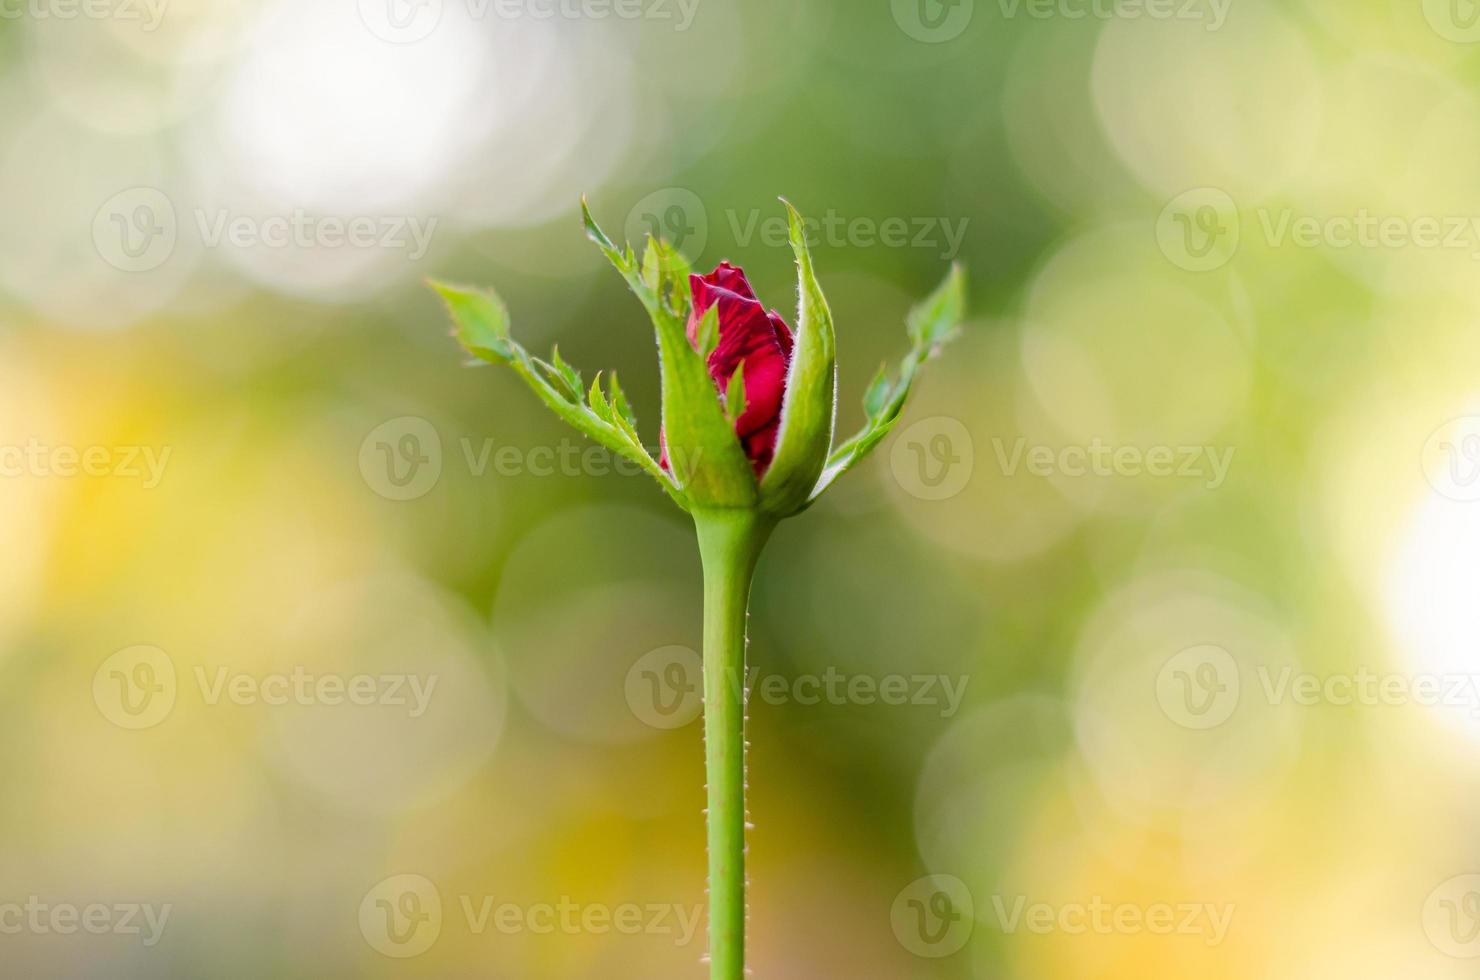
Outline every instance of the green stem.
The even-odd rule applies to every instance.
[[[694,512],[704,576],[704,686],[710,922],[710,980],[742,980],[745,967],[746,910],[745,833],[746,822],[744,706],[747,603],[756,562],[774,524],[767,518],[743,509]]]

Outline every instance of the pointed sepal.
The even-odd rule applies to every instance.
[[[761,507],[775,516],[787,516],[805,507],[826,465],[835,423],[836,357],[835,331],[830,309],[815,276],[801,215],[790,203],[783,200],[788,213],[789,235],[797,266],[799,302],[793,352],[787,376],[775,452],[761,482]]]
[[[687,337],[685,318],[678,311],[688,309],[687,264],[661,242],[651,242],[643,263],[637,262],[630,246],[619,249],[599,226],[582,199],[583,218],[587,233],[624,277],[645,306],[654,325],[660,356],[663,434],[672,475],[690,508],[754,508],[758,492],[754,472],[728,419],[704,359]],[[677,289],[680,273],[683,277],[683,289]],[[683,303],[674,303],[674,296],[683,296]]]

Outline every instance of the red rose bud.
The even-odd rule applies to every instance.
[[[659,435],[663,451],[655,461],[642,443],[635,414],[613,373],[604,386],[600,373],[587,390],[578,371],[554,352],[549,361],[533,356],[511,336],[509,312],[495,292],[433,283],[447,305],[462,345],[478,360],[510,366],[546,405],[585,436],[643,467],[675,502],[694,515],[702,533],[738,519],[778,520],[801,512],[881,443],[897,421],[919,369],[956,333],[965,311],[965,275],[956,267],[932,295],[909,312],[906,323],[912,347],[893,372],[881,369],[863,398],[867,421],[859,432],[833,446],[837,388],[834,326],[830,309],[815,276],[801,215],[787,203],[789,237],[798,273],[798,307],[793,329],[761,304],[740,268],[723,263],[707,276],[691,275],[688,263],[666,242],[650,239],[640,261],[630,246],[618,247],[598,226],[582,199],[585,231],[646,307],[656,332],[662,393]],[[686,324],[681,311],[685,278],[692,296]]]
[[[689,276],[693,301],[687,327],[688,340],[698,347],[700,322],[711,307],[718,306],[718,344],[707,359],[707,368],[719,391],[726,392],[734,374],[743,367],[744,410],[734,423],[736,433],[758,477],[768,468],[774,454],[793,343],[792,333],[776,311],[767,311],[757,298],[742,269],[723,261],[709,276]]]

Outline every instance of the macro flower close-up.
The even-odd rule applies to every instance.
[[[1480,955],[1480,382],[1480,1],[1409,0],[0,0],[0,979],[567,980],[1474,980]]]

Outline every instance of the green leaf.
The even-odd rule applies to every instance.
[[[945,280],[930,296],[912,309],[906,317],[907,331],[913,345],[900,364],[897,378],[892,380],[883,368],[870,385],[863,399],[867,420],[863,428],[833,451],[807,503],[814,501],[831,486],[836,479],[863,459],[887,436],[898,419],[919,370],[927,360],[938,353],[943,345],[957,335],[966,307],[966,287],[964,270],[958,265],[953,265]]]
[[[581,202],[584,227],[587,235],[598,247],[627,282],[633,291],[650,311],[658,308],[658,299],[656,290],[649,288],[643,278],[641,269],[629,243],[621,251],[601,229],[590,212],[587,200],[583,195]]]
[[[579,386],[579,374],[555,352],[552,365],[533,357],[508,334],[508,317],[493,293],[432,282],[432,287],[441,295],[456,326],[456,334],[475,356],[486,358],[488,331],[493,330],[507,352],[499,360],[510,365],[540,399],[559,416],[587,437],[637,463],[658,481],[661,487],[682,507],[688,503],[668,473],[662,469],[642,445],[633,427],[621,413],[606,419],[594,408],[584,404]]]
[[[630,428],[635,428],[637,424],[637,418],[631,407],[623,390],[619,384],[617,372],[613,371],[610,380],[611,402],[616,417],[625,421]]]
[[[834,325],[830,309],[816,279],[800,213],[783,199],[788,213],[790,241],[798,269],[799,306],[797,328],[787,379],[774,458],[761,481],[762,507],[769,512],[783,517],[804,508],[824,469],[832,439],[835,417],[836,362]]]
[[[502,299],[493,290],[475,290],[428,280],[429,285],[441,295],[454,322],[454,334],[465,349],[476,358],[491,363],[506,363],[514,356],[509,339],[509,313]]]
[[[570,396],[571,400],[579,402],[582,396],[583,383],[579,372],[568,364],[562,359],[556,344],[552,349],[552,355],[553,367],[558,376],[558,380]]]
[[[726,416],[733,427],[746,409],[746,397],[742,363],[736,369],[727,385],[725,403]]]
[[[964,272],[959,264],[953,264],[946,280],[926,300],[912,308],[906,319],[908,334],[915,348],[931,350],[954,338],[964,317],[965,299]]]
[[[588,394],[588,403],[597,416],[605,421],[612,422],[612,407],[608,402],[601,388],[601,376],[602,372],[598,371],[593,381]]]
[[[867,389],[863,400],[863,404],[866,416],[872,418],[882,409],[889,396],[891,385],[886,366],[881,364],[879,370]]]

